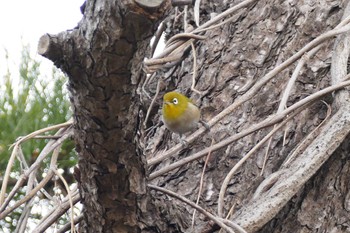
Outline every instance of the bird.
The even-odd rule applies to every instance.
[[[171,131],[180,135],[182,145],[186,144],[182,137],[183,134],[198,128],[198,123],[201,122],[208,130],[208,125],[200,120],[200,109],[193,103],[191,99],[175,91],[167,92],[163,97],[163,106],[162,111],[163,121],[167,129]]]

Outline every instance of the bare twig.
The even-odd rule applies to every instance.
[[[286,167],[295,157],[297,155],[301,153],[303,153],[301,152],[307,148],[307,147],[316,136],[318,135],[321,128],[331,115],[332,110],[330,106],[326,103],[323,100],[322,102],[327,105],[327,114],[324,120],[313,130],[309,133],[297,147],[292,154],[289,155],[283,163],[282,167]]]
[[[203,24],[195,29],[193,32],[193,33],[197,33],[217,23],[221,20],[225,18],[235,12],[243,8],[247,7],[253,3],[257,1],[258,0],[246,0],[236,5],[221,13],[216,16],[212,19]]]
[[[145,93],[146,96],[150,99],[151,99],[151,97],[148,92],[147,92],[145,88],[148,83],[155,77],[156,73],[157,72],[153,72],[151,75],[147,75],[146,78],[146,79],[142,86],[142,92]]]
[[[221,217],[221,219],[223,222],[224,223],[234,229],[236,233],[247,233],[247,231],[237,224],[229,220],[225,219],[222,219]],[[220,230],[222,230],[221,228]]]
[[[19,220],[18,227],[18,232],[24,232],[26,229],[27,222],[30,212],[32,205],[34,201],[34,198],[31,198],[26,204],[26,205],[23,210],[21,216]],[[56,166],[57,160],[61,146],[60,146],[56,148],[55,148],[52,155],[51,160],[50,167]],[[27,188],[31,185],[27,185],[27,187],[26,195],[29,195],[32,188]],[[39,185],[43,188],[46,184],[47,183],[43,183]],[[51,176],[48,177],[52,177],[52,174]],[[47,181],[49,181],[48,178]],[[17,227],[16,230],[17,232]]]
[[[185,164],[200,158],[208,153],[210,150],[215,151],[255,131],[275,124],[285,119],[285,117],[304,105],[314,101],[318,99],[322,96],[344,87],[350,85],[350,81],[344,81],[344,82],[328,87],[313,94],[303,99],[289,107],[279,114],[275,114],[262,121],[243,131],[237,134],[233,135],[218,143],[213,145],[213,146],[200,151],[194,154],[172,164],[155,172],[151,173],[149,179],[153,179],[161,175],[177,168]]]
[[[206,168],[207,165],[210,158],[211,152],[212,151],[210,151],[207,156],[204,164],[200,179],[199,191],[198,192],[196,203],[197,206],[199,203],[200,198],[202,194],[202,192],[204,181],[204,176]],[[194,226],[194,222],[196,211],[196,209],[195,209],[192,216],[192,229]],[[214,141],[214,139],[212,139],[211,146],[213,145]]]
[[[207,217],[213,221],[217,224],[224,229],[229,232],[234,233],[234,231],[229,227],[225,224],[223,223],[222,219],[220,219],[210,213],[191,201],[184,197],[178,194],[171,191],[154,185],[148,184],[148,188],[149,187],[152,189],[162,192],[179,200],[189,205],[194,208]]]
[[[17,202],[11,207],[0,213],[0,219],[4,218],[6,215],[10,213],[24,203],[32,198],[37,192],[38,191],[46,185],[49,180],[53,177],[54,173],[52,169],[50,169],[44,179],[32,190],[26,194],[26,196]],[[51,163],[50,167],[52,167],[56,165],[57,160],[59,153],[59,148],[55,148],[53,155],[51,159]],[[16,191],[14,193],[13,191],[18,189],[13,188],[13,189],[11,192],[13,195],[9,195],[8,199],[9,201],[12,197]]]
[[[20,144],[36,136],[46,132],[49,131],[58,129],[70,126],[72,123],[72,121],[69,121],[65,123],[52,126],[42,129],[36,131],[27,135],[27,136],[22,137],[14,144],[14,148],[7,166],[6,171],[4,175],[3,181],[0,194],[0,206],[2,206],[4,202],[6,190],[11,171],[15,158],[16,154],[18,153],[19,147]]]
[[[37,233],[46,232],[44,231],[48,228],[60,217],[69,209],[70,209],[71,204],[68,198],[65,198],[61,203],[60,205],[55,208],[44,218],[41,221],[36,227],[33,231],[32,233]],[[76,191],[72,191],[72,202],[74,206],[80,199],[80,196],[78,190],[74,190]]]
[[[201,92],[199,90],[195,89],[197,73],[198,68],[197,67],[197,59],[196,50],[194,44],[194,42],[191,42],[192,51],[193,55],[193,68],[192,81],[191,90],[199,94],[201,94]]]
[[[289,162],[288,166],[284,166],[277,171],[278,175],[272,186],[259,194],[259,198],[248,204],[238,213],[234,217],[236,222],[251,232],[257,231],[262,226],[272,219],[280,210],[319,169],[328,159],[343,141],[350,131],[350,100],[348,94],[343,95],[344,91],[335,92],[335,100],[338,100],[335,104],[339,109],[323,127],[321,131],[305,150],[301,153],[293,160]],[[335,46],[335,50],[333,54],[332,65],[332,79],[333,83],[338,83],[342,82],[347,69],[347,63],[350,50],[348,36],[338,36]],[[350,4],[348,3],[343,16],[349,15],[346,19],[341,22],[337,27],[350,20]],[[347,98],[339,98],[344,96]]]
[[[56,232],[58,233],[64,233],[68,231],[71,227],[71,223],[68,223],[66,224],[61,228]],[[82,214],[78,216],[79,217],[74,218],[74,223],[75,225],[82,221],[83,220],[83,216]]]
[[[323,44],[320,44],[314,48],[310,51],[304,54],[299,61],[290,79],[289,80],[287,85],[283,93],[277,112],[278,113],[282,111],[286,108],[289,95],[297,79],[298,78],[302,68],[310,58],[314,56],[323,46]],[[272,139],[271,137],[266,148],[266,152],[264,158],[262,169],[260,175],[262,175],[264,171],[266,163],[268,158],[268,153]]]
[[[176,63],[180,62],[184,53],[189,48],[190,44],[196,40],[201,39],[206,38],[198,35],[198,33],[214,28],[211,26],[217,23],[222,19],[226,17],[236,11],[247,6],[256,1],[257,0],[247,0],[242,2],[220,14],[194,30],[188,28],[187,23],[187,6],[185,6],[184,12],[184,27],[185,33],[183,33],[176,35],[168,41],[163,52],[154,58],[146,60],[144,63],[146,72],[153,73],[158,69],[165,68],[167,63],[171,62]],[[230,22],[233,18],[232,16],[230,19],[218,24]],[[187,38],[187,40],[183,40],[183,38]],[[199,1],[196,2],[199,4]]]
[[[24,233],[26,229],[27,223],[30,213],[31,210],[33,205],[34,199],[31,199],[31,200],[27,202],[23,209],[23,210],[19,219],[14,233]]]
[[[52,178],[53,174],[53,172],[48,172],[44,179],[34,188],[33,188],[31,192],[28,193],[28,194],[18,201],[12,206],[6,209],[0,213],[0,219],[2,219],[4,218],[10,213],[23,204],[28,201],[34,196],[35,196],[38,191],[43,187],[44,187],[47,182]]]
[[[160,40],[161,36],[162,38],[163,32],[164,32],[166,28],[166,24],[163,22],[161,22],[154,36],[154,40],[151,46],[151,57],[153,57],[156,49]]]
[[[30,139],[31,139],[36,136],[42,134],[46,132],[63,128],[66,128],[72,125],[73,124],[73,120],[72,119],[68,121],[67,122],[51,126],[38,130],[27,135],[23,137],[20,137],[16,143],[14,145],[22,143]]]
[[[350,29],[350,25],[346,25],[346,26],[334,29],[327,32],[321,35],[310,42],[306,45],[300,50],[288,59],[275,68],[259,80],[252,86],[250,90],[240,97],[236,99],[236,101],[221,112],[209,121],[208,124],[211,127],[219,121],[224,117],[232,112],[242,104],[254,97],[257,92],[269,81],[276,75],[289,66],[306,53],[315,47],[329,39],[330,39],[339,34],[346,32]],[[157,164],[165,159],[173,156],[180,151],[182,147],[180,143],[171,149],[149,160],[147,164],[152,165]],[[192,142],[203,133],[204,133],[206,128],[202,127],[185,139],[188,143]]]
[[[246,160],[247,160],[266,142],[280,129],[294,117],[304,109],[307,105],[304,105],[298,109],[294,112],[282,122],[278,125],[273,128],[268,134],[245,155],[240,159],[238,163],[234,166],[226,176],[221,186],[219,195],[218,204],[218,216],[223,217],[224,215],[223,211],[224,203],[224,196],[228,185],[233,176],[236,172],[243,164]]]
[[[204,36],[198,35],[190,33],[181,33],[177,34],[172,37],[166,42],[166,46],[168,47],[174,43],[175,42],[181,40],[195,39],[196,40],[204,40],[208,37]]]
[[[184,23],[183,27],[185,31],[187,30],[188,26],[187,20],[188,16],[188,5],[185,5],[184,8],[184,18],[183,19]]]
[[[274,217],[283,207],[317,171],[333,153],[348,134],[350,130],[350,106],[349,103],[339,110],[326,124],[322,129],[322,130],[307,148],[294,160],[286,167],[279,170],[277,178],[269,188],[264,192],[260,193],[258,198],[247,204],[233,217],[234,221],[245,229],[250,232],[255,232]]]
[[[60,135],[40,135],[33,137],[33,139],[58,139],[62,136]]]
[[[44,148],[36,160],[20,177],[2,205],[0,209],[0,219],[1,219],[11,212],[16,208],[21,205],[27,201],[36,194],[36,192],[48,182],[48,176],[43,179],[30,193],[30,196],[29,194],[19,201],[15,203],[15,205],[5,211],[4,211],[6,207],[15,194],[18,190],[24,183],[32,172],[35,171],[40,164],[41,162],[48,154],[51,151],[62,144],[62,142],[68,138],[73,134],[73,130],[67,130],[66,134],[63,134],[61,138],[58,140],[54,141],[50,141]],[[60,129],[57,133],[61,134],[64,130]]]
[[[155,102],[158,96],[160,91],[160,86],[162,85],[160,85],[162,81],[162,79],[159,79],[157,85],[156,92],[147,111],[145,119],[143,124],[144,126],[145,127],[146,127],[150,113],[153,108]]]
[[[199,18],[200,2],[202,1],[198,0],[195,0],[194,9],[194,20],[196,24],[197,28],[200,24],[199,23]]]
[[[70,214],[71,220],[71,232],[74,233],[76,232],[74,222],[74,217],[73,204],[72,195],[68,184],[64,178],[57,170],[58,169],[54,169],[54,173],[60,178],[64,185],[66,189],[69,202],[71,211],[71,216]]]
[[[299,61],[291,77],[288,81],[288,83],[283,93],[277,112],[281,112],[287,105],[288,98],[290,95],[290,93],[297,79],[298,78],[302,68],[306,63],[308,61],[323,47],[323,44],[321,44],[317,46],[304,54]]]

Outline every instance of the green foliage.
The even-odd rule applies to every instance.
[[[30,56],[30,51],[29,46],[24,46],[22,51],[18,74],[13,75],[7,66],[7,72],[1,81],[0,90],[0,179],[2,180],[11,152],[8,148],[15,142],[18,137],[26,135],[39,129],[60,123],[66,122],[71,116],[70,104],[67,96],[67,91],[65,87],[66,77],[54,67],[49,78],[40,74],[41,64]],[[67,174],[69,169],[76,164],[76,156],[73,150],[74,146],[72,140],[64,143],[59,155],[58,166],[66,171],[66,176],[72,177],[72,174]],[[29,165],[33,163],[40,152],[48,141],[46,140],[39,139],[26,141],[22,147],[23,153]],[[6,229],[11,231],[14,230],[18,213],[14,212],[11,216],[5,220],[6,224],[5,228],[0,227],[0,231]],[[12,170],[14,174],[19,174],[19,163],[17,162]],[[45,165],[40,169],[44,169],[49,165]],[[73,179],[66,179],[72,182]],[[10,184],[9,191],[13,184]],[[45,162],[49,162],[48,158]],[[7,61],[9,56],[6,56]]]
[[[9,146],[15,142],[16,138],[26,135],[41,128],[67,121],[71,115],[70,106],[64,86],[66,77],[56,69],[52,69],[52,77],[45,77],[44,80],[40,74],[40,63],[30,57],[29,46],[25,46],[22,52],[21,61],[19,67],[19,76],[16,78],[10,73],[9,68],[3,79],[2,89],[0,95],[0,171],[4,171],[10,154]],[[25,143],[22,149],[26,158],[29,163],[34,160],[47,141],[43,140],[32,140]],[[61,150],[67,154],[73,149],[73,143],[69,143]],[[59,157],[65,160],[72,161],[70,158],[63,158],[65,155]]]

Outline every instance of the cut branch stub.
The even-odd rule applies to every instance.
[[[159,8],[163,3],[164,2],[166,1],[164,0],[135,0],[136,3],[140,5],[140,6],[144,8],[155,9]]]
[[[60,63],[58,61],[62,59],[63,55],[61,47],[60,48],[59,38],[56,36],[48,34],[44,34],[39,40],[38,47],[38,54],[39,54],[49,59],[54,62],[55,65]]]

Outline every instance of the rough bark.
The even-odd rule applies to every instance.
[[[193,209],[182,203],[155,192],[150,193],[146,187],[146,175],[167,166],[173,162],[209,146],[213,138],[218,142],[247,128],[277,111],[281,93],[294,69],[295,64],[280,73],[254,96],[211,128],[210,132],[204,134],[172,158],[146,168],[145,154],[149,161],[180,142],[178,135],[169,133],[164,126],[159,126],[161,102],[157,100],[148,122],[144,122],[145,113],[151,101],[142,90],[145,76],[140,68],[158,21],[168,8],[168,1],[159,7],[143,8],[130,2],[88,1],[85,7],[83,19],[74,31],[42,37],[41,52],[68,74],[76,128],[75,136],[79,159],[81,193],[85,210],[85,220],[81,227],[84,232],[189,232]],[[195,100],[202,110],[203,119],[208,121],[247,92],[254,83],[317,36],[333,28],[339,23],[344,11],[345,1],[273,1],[261,0],[235,13],[231,22],[206,32],[207,39],[196,44],[198,74],[195,88],[201,91],[202,95],[191,92],[193,61],[191,53],[186,53],[184,61],[167,71],[157,74],[155,81],[148,84],[145,88],[152,96],[156,93],[157,80],[163,78],[164,82],[160,95],[175,88]],[[296,195],[280,210],[276,210],[269,219],[247,227],[248,232],[346,232],[350,230],[348,172],[350,168],[348,136],[338,149],[304,187],[295,191]],[[261,149],[243,165],[230,183],[225,198],[225,215],[233,205],[235,222],[244,212],[244,207],[249,206],[259,185],[272,174],[280,169],[283,162],[305,137],[325,119],[327,108],[322,102],[316,102],[293,119],[285,128],[274,135],[269,148],[269,158],[262,176],[260,175],[267,146]],[[217,213],[217,201],[222,181],[233,166],[272,129],[260,130],[211,154],[205,174],[205,181],[199,204],[213,213]],[[334,42],[330,39],[302,70],[288,101],[289,105],[331,84],[330,63]],[[205,162],[201,159],[170,172],[149,182],[168,188],[192,200],[196,200],[199,188],[199,180]],[[239,1],[201,1],[200,13],[201,23],[210,19],[213,13],[219,14]],[[209,220],[197,214],[193,232],[210,232],[216,229]],[[168,38],[174,32],[183,31],[181,19],[175,22],[173,13],[165,21],[174,28],[168,29]],[[322,99],[331,105],[334,114],[340,106],[333,104],[333,95],[327,95]],[[149,127],[156,126],[153,131],[144,131],[144,123]]]
[[[350,161],[348,157],[348,153],[350,149],[349,144],[349,135],[337,150],[306,185],[298,193],[280,212],[276,217],[267,224],[258,232],[274,232],[278,233],[301,232],[328,232],[332,233],[345,232],[349,232],[350,227],[349,212],[349,197],[350,193],[349,178]]]
[[[333,2],[323,1],[310,2],[306,1],[291,2],[285,1],[259,1],[248,9],[237,12],[232,22],[222,27],[211,30],[206,33],[207,39],[196,44],[197,51],[198,81],[195,89],[204,92],[202,96],[190,91],[193,62],[190,54],[179,68],[162,75],[170,78],[167,90],[174,87],[194,98],[201,107],[205,120],[211,119],[245,93],[258,80],[279,64],[286,60],[310,41],[319,35],[333,28],[339,23],[344,11],[345,3],[340,1]],[[266,149],[266,145],[247,161],[234,177],[226,193],[225,215],[233,205],[235,216],[232,220],[245,225],[248,232],[256,232],[265,222],[244,224],[240,218],[245,206],[249,206],[258,186],[273,173],[279,170],[287,157],[311,131],[324,120],[326,115],[326,106],[319,101],[297,116],[283,129],[274,136],[269,149],[269,158],[262,177],[260,175]],[[166,166],[175,161],[190,155],[210,145],[212,135],[217,143],[229,136],[240,132],[277,111],[281,94],[296,65],[293,65],[278,75],[247,102],[213,127],[210,133],[198,138],[188,149],[183,150],[174,157],[161,163],[154,171]],[[323,232],[330,232],[335,229],[344,232],[348,231],[349,218],[341,219],[348,212],[344,207],[335,214],[312,207],[314,201],[310,202],[306,194],[314,192],[309,184],[320,175],[326,166],[331,166],[329,161],[282,210],[276,209],[279,214],[266,225],[260,232],[318,232],[318,226],[322,225]],[[262,129],[218,151],[212,153],[205,176],[205,183],[200,204],[216,214],[218,195],[222,181],[231,168],[272,129]],[[330,84],[330,60],[333,48],[333,40],[328,40],[316,56],[310,60],[300,73],[288,103],[289,105]],[[192,200],[196,200],[199,189],[199,181],[204,163],[204,159],[186,165],[155,180],[152,182],[166,187]],[[201,16],[204,23],[212,12],[219,13],[228,8],[225,2],[201,2]],[[150,160],[162,153],[162,147],[172,147],[179,141],[177,135],[171,134],[172,138],[167,145],[161,144],[157,152],[152,146],[148,151]],[[202,232],[209,220],[200,216],[196,218],[196,232]],[[160,138],[169,138],[167,131],[158,130],[150,143],[161,143]],[[345,184],[341,193],[342,198],[334,200],[339,207],[344,203],[350,188]],[[326,206],[330,204],[325,199],[319,199],[318,206]],[[321,212],[325,219],[338,218],[321,223],[318,216]],[[333,97],[329,95],[323,98],[327,103],[332,104]],[[348,167],[348,162],[342,162],[340,166],[346,171]],[[189,217],[194,210],[186,206]],[[332,105],[333,112],[337,112],[338,106]],[[331,176],[341,177],[334,174],[326,173]],[[290,224],[286,223],[291,219],[295,220]],[[309,218],[302,218],[307,213]],[[267,219],[274,218],[275,213]],[[342,147],[347,144],[345,139]],[[300,209],[304,205],[309,207]],[[304,199],[298,203],[299,198]],[[157,116],[154,122],[158,121]]]
[[[137,133],[139,121],[138,116],[141,106],[136,90],[139,82],[146,77],[141,71],[141,66],[149,45],[151,37],[157,28],[159,21],[165,13],[169,6],[167,1],[156,1],[147,9],[147,1],[141,6],[133,1],[87,1],[82,10],[84,14],[83,18],[76,29],[55,35],[44,35],[41,39],[39,45],[39,53],[49,58],[69,76],[69,89],[74,112],[76,150],[79,155],[80,194],[84,205],[84,221],[80,226],[81,232],[162,232],[170,230],[165,220],[161,218],[161,213],[155,208],[149,191],[146,186],[146,175],[145,158],[138,150],[138,138]],[[137,1],[141,5],[145,1]]]

